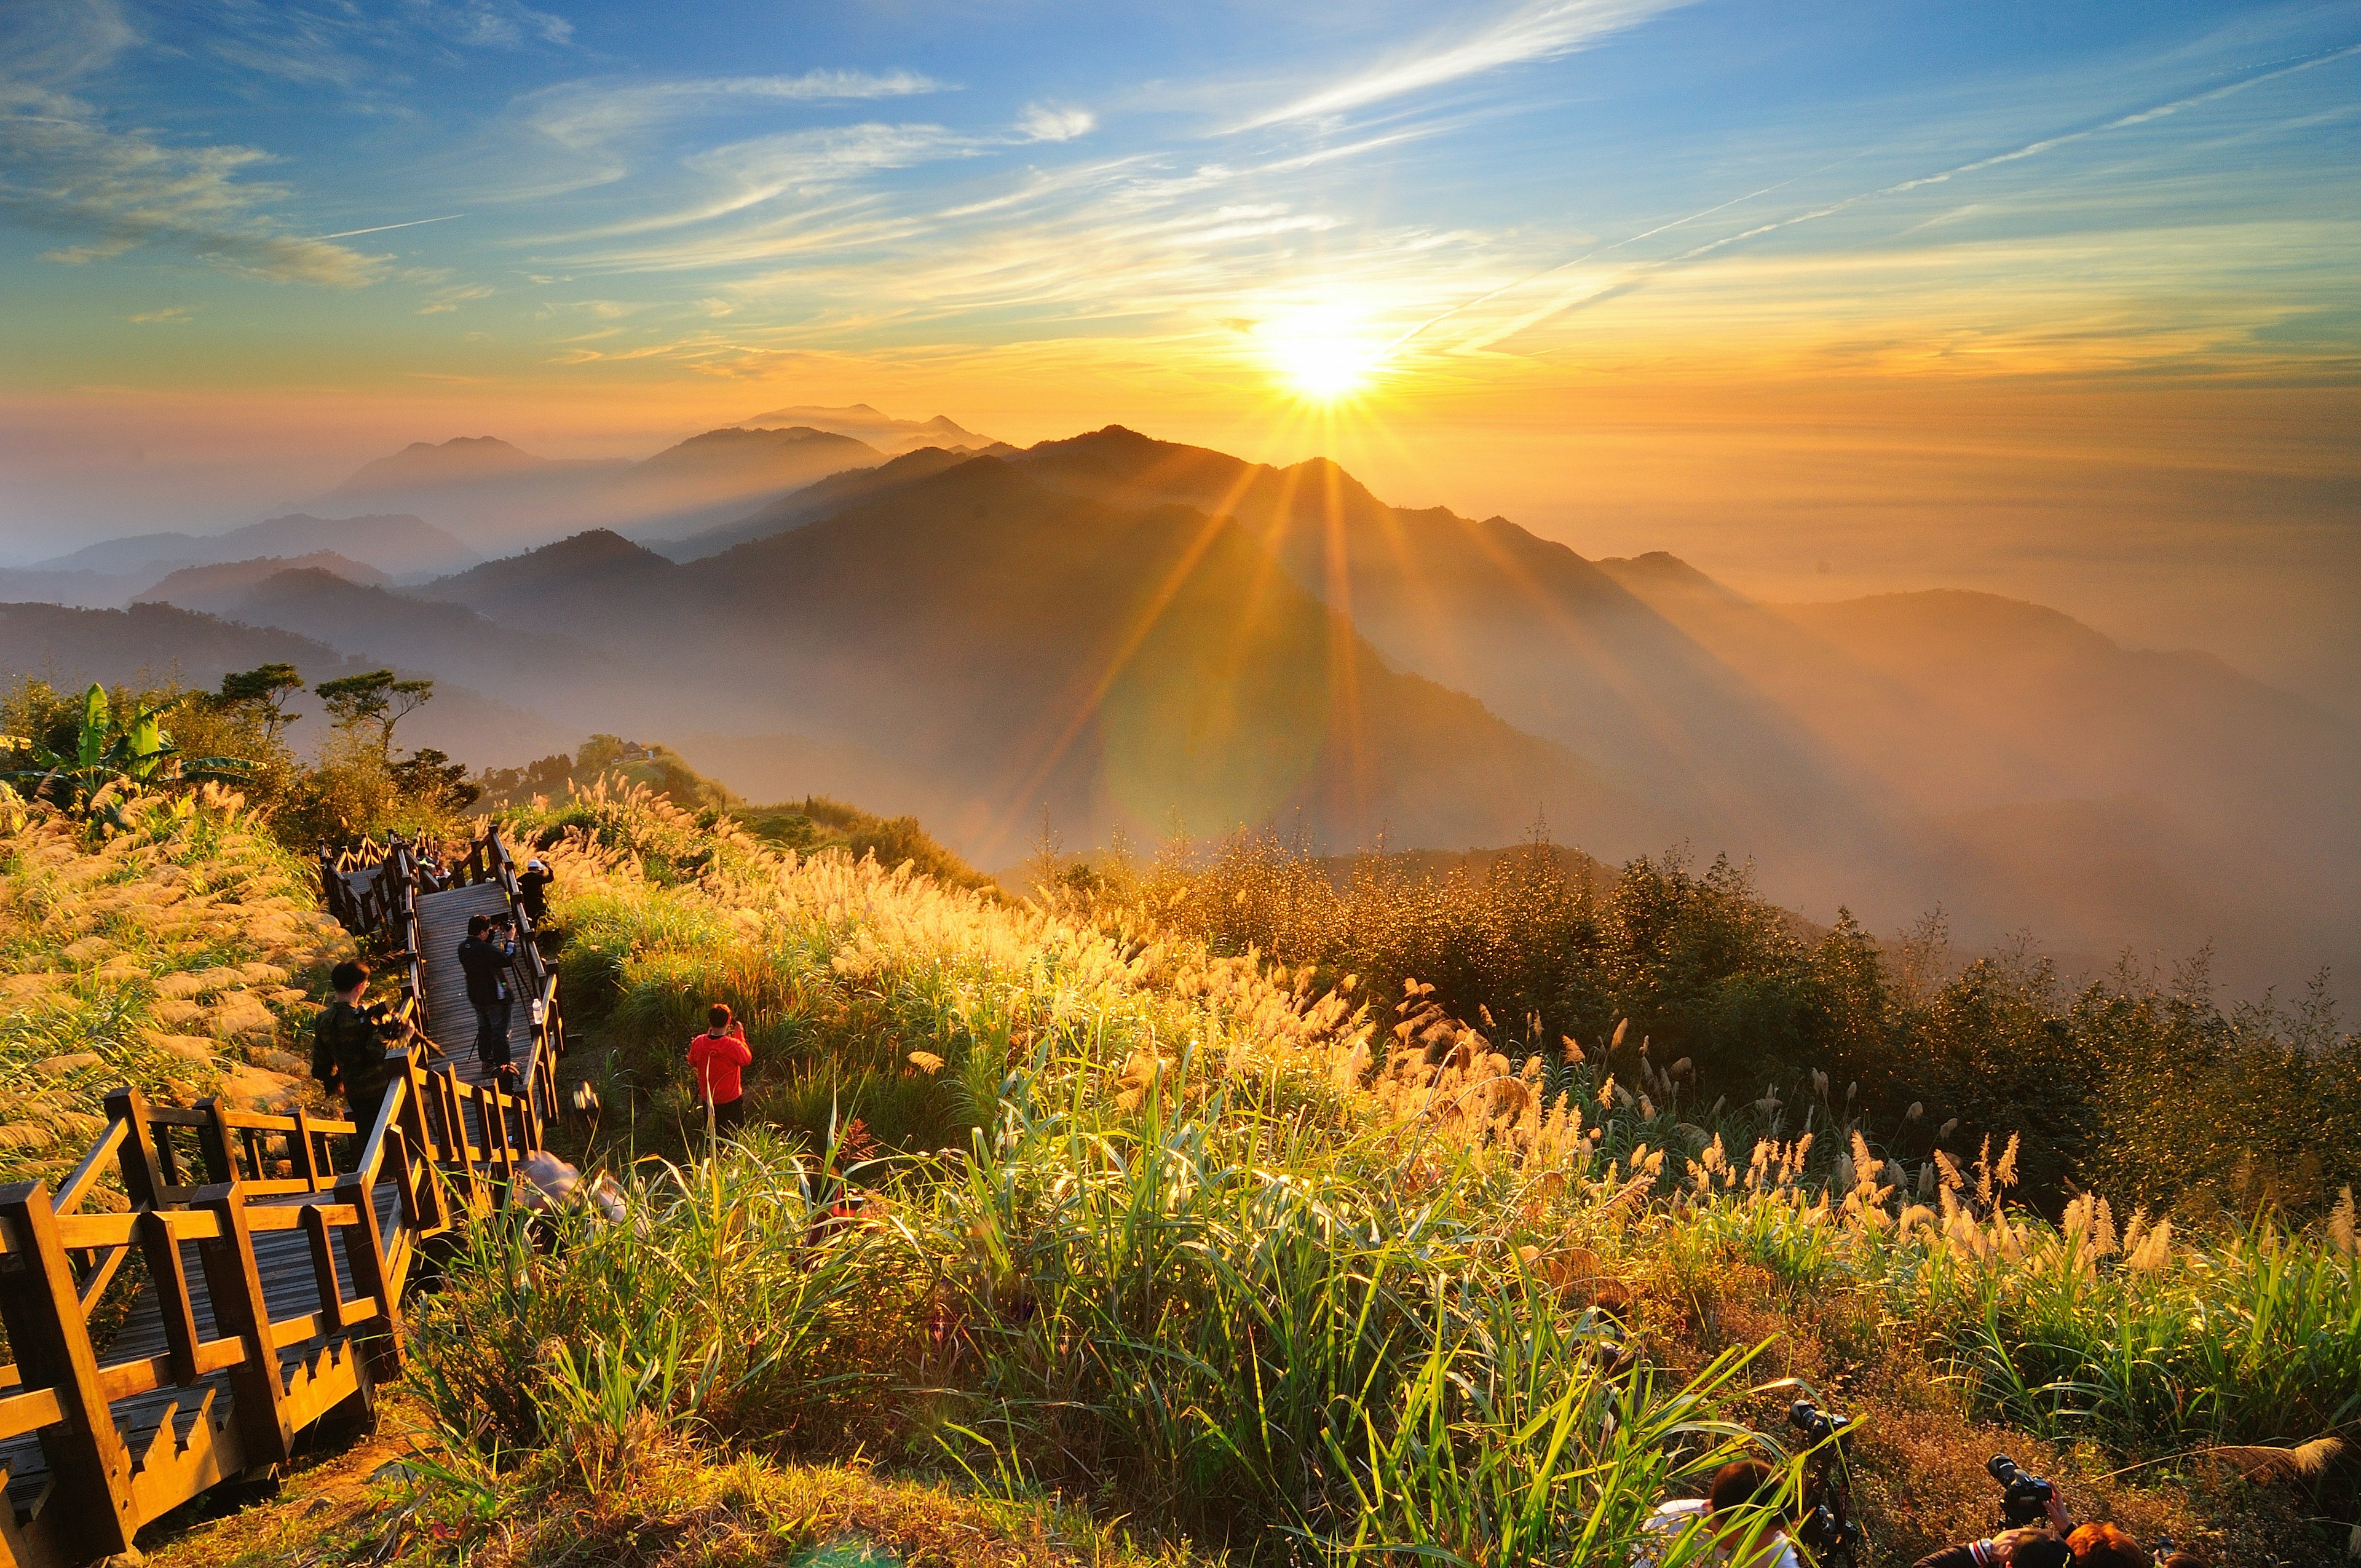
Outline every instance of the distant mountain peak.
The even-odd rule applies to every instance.
[[[601,527],[581,532],[529,553],[545,561],[588,564],[615,559],[647,557],[656,554],[609,529]]]
[[[864,402],[849,405],[792,405],[767,411],[742,422],[747,427],[807,426],[827,433],[862,441],[886,454],[895,455],[930,444],[990,445],[993,439],[962,427],[948,416],[939,413],[923,422],[896,418]]]
[[[411,453],[430,451],[484,455],[511,455],[538,462],[543,461],[497,436],[485,435],[473,437],[462,436],[450,438],[439,444],[422,441],[412,443],[402,450]]]
[[[497,436],[456,436],[439,443],[415,441],[392,455],[364,465],[329,494],[335,495],[438,485],[512,474],[544,467],[551,461],[529,453]]]
[[[1736,600],[1741,597],[1704,572],[1671,553],[1659,550],[1627,557],[1602,558],[1594,564],[1627,587],[1635,588],[1643,584],[1664,588],[1686,590]]]
[[[180,568],[135,597],[141,600],[162,601],[194,609],[217,609],[236,596],[285,572],[319,569],[346,581],[368,587],[383,587],[390,580],[385,572],[335,552],[320,551],[291,557],[275,555]]]

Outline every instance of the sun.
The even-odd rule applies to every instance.
[[[1348,399],[1367,389],[1382,370],[1386,345],[1366,322],[1333,309],[1300,312],[1265,323],[1254,334],[1271,369],[1297,396],[1308,401],[1328,403]]]

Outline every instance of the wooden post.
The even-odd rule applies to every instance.
[[[214,1184],[234,1184],[239,1179],[234,1153],[236,1140],[225,1116],[226,1108],[217,1096],[200,1102],[209,1120],[198,1129],[202,1157],[205,1165],[208,1182]]]
[[[415,1054],[405,1049],[400,1069],[406,1088],[402,1107],[397,1110],[395,1120],[409,1134],[413,1150],[423,1152],[431,1158],[434,1146],[433,1134],[427,1120],[428,1074],[421,1066]]]
[[[175,1382],[184,1387],[193,1386],[199,1378],[198,1362],[199,1329],[193,1314],[193,1303],[181,1253],[163,1212],[153,1209],[138,1214],[135,1227],[148,1269],[163,1326]]]
[[[206,1186],[194,1195],[191,1207],[213,1212],[217,1218],[221,1235],[199,1244],[216,1324],[225,1335],[236,1335],[246,1347],[246,1359],[228,1373],[234,1397],[233,1413],[247,1456],[252,1461],[284,1464],[291,1457],[292,1435],[285,1416],[278,1352],[272,1342],[269,1306],[258,1269],[242,1186],[234,1182]]]
[[[159,1164],[145,1097],[137,1089],[125,1087],[107,1094],[104,1104],[110,1118],[126,1122],[128,1128],[119,1154],[121,1175],[133,1209],[167,1207],[160,1196],[166,1179]]]
[[[93,1559],[130,1551],[139,1522],[131,1483],[131,1460],[100,1386],[96,1359],[46,1188],[35,1181],[0,1187],[0,1223],[10,1231],[8,1256],[0,1268],[0,1314],[16,1354],[23,1389],[54,1388],[66,1420],[40,1430],[41,1445],[71,1511],[60,1521],[77,1551]]]
[[[373,1298],[377,1308],[377,1319],[362,1330],[361,1346],[372,1375],[382,1382],[400,1375],[402,1357],[402,1327],[401,1303],[389,1286],[387,1264],[372,1186],[350,1179],[336,1188],[337,1201],[355,1207],[357,1223],[345,1230],[345,1252],[356,1295]]]
[[[293,1176],[305,1180],[311,1190],[319,1191],[329,1183],[329,1175],[321,1169],[317,1155],[316,1135],[313,1131],[309,1110],[299,1104],[294,1113],[296,1130],[290,1135],[292,1143]],[[328,1164],[333,1171],[332,1159]]]
[[[421,1172],[432,1172],[432,1160],[422,1163],[412,1158],[409,1139],[395,1129],[390,1132],[379,1179],[392,1179],[402,1223],[423,1235],[442,1230],[439,1191],[422,1199]],[[430,1191],[434,1186],[430,1180],[425,1186]]]

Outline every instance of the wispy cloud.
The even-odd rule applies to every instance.
[[[533,39],[561,45],[572,41],[573,25],[560,16],[511,0],[461,0],[456,5],[431,0],[405,0],[404,10],[417,24],[456,43],[483,47],[512,47]]]
[[[1486,24],[1439,36],[1249,119],[1237,128],[1253,129],[1287,122],[1331,118],[1396,96],[1440,86],[1510,66],[1564,57],[1683,4],[1686,0],[1556,0],[1522,5]]]
[[[26,225],[61,234],[69,241],[44,253],[44,259],[70,266],[104,260],[146,247],[179,251],[225,269],[279,280],[344,286],[366,284],[383,275],[384,260],[323,238],[292,233],[270,212],[291,194],[284,186],[252,178],[273,159],[260,149],[244,146],[177,142],[143,127],[118,127],[74,90],[139,42],[120,8],[100,0],[96,4],[25,5],[0,11],[0,206]]]
[[[1034,104],[1028,106],[1018,119],[1016,128],[1020,137],[1027,141],[1056,143],[1074,140],[1089,134],[1096,127],[1096,116],[1085,110]]]
[[[423,315],[453,313],[462,304],[491,297],[496,291],[492,285],[481,283],[448,286],[435,291],[417,308],[416,313]]]
[[[400,0],[377,9],[345,0],[313,5],[291,0],[213,0],[207,10],[206,48],[215,58],[257,74],[301,84],[336,87],[350,108],[381,111],[396,103],[389,89],[408,84],[408,71],[422,54],[447,56],[453,49],[512,50],[534,44],[561,47],[571,44],[573,26],[562,17],[513,0]]]
[[[2184,93],[2081,126],[2059,130],[2006,148],[1772,217],[1696,245],[1669,257],[1634,266],[1604,283],[1584,279],[1545,303],[1490,325],[1467,339],[1463,347],[1485,348],[1563,312],[1628,291],[1656,274],[1694,267],[1773,235],[1839,217],[1864,206],[1907,196],[2049,155],[2095,138],[2148,126],[2279,80],[2361,56],[2361,45],[2348,45],[2250,71],[2194,93]],[[1482,303],[1561,271],[1576,269],[1631,241],[1592,250],[1487,297]],[[1707,215],[1702,213],[1648,232],[1642,239]],[[1708,210],[1710,214],[1739,203],[1734,201]],[[1955,208],[1943,217],[1957,218],[1963,210]],[[1750,201],[1767,192],[1757,192],[1738,201]],[[1911,225],[1908,233],[1928,225]]]
[[[574,82],[539,91],[521,102],[526,123],[540,134],[577,152],[599,150],[628,136],[691,116],[752,108],[766,103],[863,100],[925,94],[946,90],[942,84],[919,73],[903,71],[880,73],[816,69],[799,75],[715,77],[652,81],[602,79]]]
[[[192,316],[192,308],[185,306],[170,306],[153,311],[136,313],[123,318],[128,323],[137,324],[181,323],[189,322]]]

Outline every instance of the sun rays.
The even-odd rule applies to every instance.
[[[1351,400],[1372,392],[1389,363],[1388,339],[1363,316],[1343,305],[1322,305],[1282,313],[1257,327],[1252,334],[1259,355],[1279,386],[1301,401],[1323,407]]]

